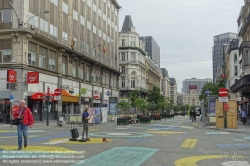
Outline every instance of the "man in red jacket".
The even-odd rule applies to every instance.
[[[20,103],[20,107],[16,109],[13,115],[14,117],[14,119],[19,119],[21,120],[21,124],[17,125],[18,141],[18,150],[21,150],[22,148],[22,134],[23,132],[24,142],[24,148],[28,147],[27,146],[27,134],[28,126],[32,127],[34,121],[33,116],[31,111],[28,107],[24,106],[26,105],[26,101],[25,100],[21,100]]]

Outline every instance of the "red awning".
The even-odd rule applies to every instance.
[[[44,93],[38,92],[36,93],[35,93],[31,95],[31,99],[36,100],[42,100],[46,99],[47,93]],[[54,94],[50,94],[51,98],[52,96],[51,100],[54,101],[55,101],[53,96],[56,96]]]

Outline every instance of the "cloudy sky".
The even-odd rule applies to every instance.
[[[212,78],[212,56],[213,36],[228,32],[237,32],[237,18],[241,8],[244,4],[244,0],[165,0],[117,0],[122,7],[120,11],[120,25],[119,29],[121,30],[125,16],[127,15],[131,15],[134,26],[136,27],[136,31],[142,36],[153,36],[161,49],[161,62],[160,67],[168,70],[170,77],[174,77],[177,82],[178,93],[182,91],[182,80],[194,77],[197,78]]]

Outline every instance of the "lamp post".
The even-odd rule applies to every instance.
[[[18,28],[22,26],[23,22],[21,21],[20,20],[16,12],[16,11],[11,2],[8,2],[8,4],[14,11],[17,18]]]
[[[225,50],[225,46],[227,46],[225,43],[223,46],[223,76],[224,88],[226,88],[226,65],[225,58],[226,58],[225,54],[226,54]],[[226,130],[227,126],[227,113],[224,109],[224,106],[225,102],[223,102],[223,106],[224,120],[224,127]]]

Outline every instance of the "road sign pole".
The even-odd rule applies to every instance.
[[[50,93],[50,89],[48,85],[47,90],[47,126],[49,126],[49,107]]]
[[[223,47],[223,71],[224,79],[223,77],[224,84],[224,88],[226,88],[226,70],[225,55],[225,44]],[[224,118],[224,127],[226,130],[227,126],[227,112],[225,110],[224,106],[225,102],[223,102],[223,106]]]

